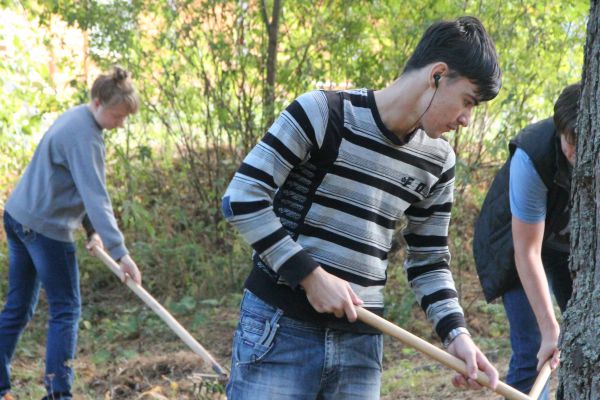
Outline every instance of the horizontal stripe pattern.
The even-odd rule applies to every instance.
[[[387,260],[397,222],[405,215],[408,221],[403,233],[408,246],[404,266],[417,299],[438,333],[445,334],[451,329],[464,323],[449,265],[450,260],[447,239],[453,195],[455,157],[448,143],[440,139],[432,139],[419,129],[406,144],[390,136],[390,131],[381,131],[381,120],[377,112],[372,93],[365,90],[353,90],[334,94],[316,91],[302,95],[286,108],[257,145],[246,157],[231,182],[224,196],[223,207],[225,216],[252,246],[256,253],[255,263],[275,274],[277,282],[286,284],[293,288],[318,265],[348,282],[370,308],[383,309],[383,288],[387,279]],[[329,119],[329,104],[343,104],[342,118]]]
[[[441,165],[432,163],[425,159],[423,159],[413,153],[402,151],[392,148],[384,143],[380,143],[361,136],[350,133],[344,137],[347,141],[359,147],[361,147],[386,156],[402,162],[405,164],[413,166],[423,171],[429,172],[433,175],[439,175],[442,167]]]
[[[314,203],[333,209],[342,210],[346,213],[350,214],[355,217],[373,222],[387,229],[392,229],[395,227],[396,221],[364,208],[360,207],[348,202],[345,202],[339,199],[333,198],[318,194],[314,195]]]

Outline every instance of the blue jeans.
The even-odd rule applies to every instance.
[[[227,395],[229,400],[273,400],[358,399],[362,400],[379,399],[383,344],[382,334],[359,334],[328,329],[283,316],[281,311],[264,302],[249,291],[245,291],[241,306],[240,319],[234,337],[230,380],[227,386]]]
[[[33,314],[38,300],[40,286],[44,286],[49,308],[49,315],[44,383],[48,393],[47,399],[71,399],[71,387],[73,379],[73,370],[71,366],[75,355],[78,325],[81,307],[79,283],[79,272],[75,254],[75,244],[53,240],[22,225],[5,212],[4,217],[4,225],[7,237],[9,258],[9,279],[6,303],[0,315],[0,396],[10,391],[10,363],[20,336]]]
[[[537,356],[541,343],[541,336],[535,316],[521,283],[503,294],[503,303],[509,322],[512,353],[505,382],[524,393],[529,393],[537,377]],[[550,251],[545,251],[541,258],[553,293],[561,312],[565,309],[572,292],[572,281],[568,267],[568,254]],[[548,384],[538,399],[548,400]]]

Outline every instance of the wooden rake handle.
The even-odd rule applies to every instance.
[[[547,360],[543,365],[530,392],[529,391],[529,396],[534,400],[538,400],[540,395],[544,388],[552,372],[550,364],[551,360]]]
[[[125,283],[142,301],[148,305],[191,350],[202,358],[218,375],[219,381],[226,381],[228,375],[226,371],[199,342],[195,340],[187,330],[159,303],[140,285],[136,283],[129,277]],[[116,275],[122,280],[124,275],[118,264],[101,248],[95,246],[93,249],[94,254]]]
[[[382,332],[398,339],[406,345],[411,347],[426,355],[444,365],[464,375],[468,375],[466,365],[463,361],[441,349],[416,336],[394,324],[361,307],[356,307],[359,320],[381,331]],[[532,400],[531,397],[517,390],[503,382],[499,381],[495,391],[510,400]],[[490,388],[489,378],[483,373],[478,373],[476,381],[482,385]]]

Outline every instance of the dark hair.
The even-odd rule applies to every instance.
[[[94,82],[91,89],[91,98],[100,100],[102,105],[108,107],[118,105],[124,103],[126,104],[130,113],[136,113],[139,108],[139,99],[131,81],[129,72],[118,66],[114,66],[111,72],[107,74],[102,74],[97,77]]]
[[[575,83],[564,88],[554,105],[554,114],[553,118],[556,129],[557,135],[564,135],[570,144],[576,144],[576,126],[579,103],[582,88],[580,83]]]
[[[461,76],[470,80],[477,88],[477,94],[480,101],[487,101],[496,97],[501,87],[501,71],[498,65],[496,51],[493,42],[478,19],[474,17],[465,16],[453,21],[441,21],[433,24],[427,29],[405,67],[403,73],[418,69],[435,62],[445,62],[450,69],[449,77]]]

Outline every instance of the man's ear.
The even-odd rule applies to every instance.
[[[437,62],[433,64],[432,63],[429,74],[430,84],[436,88],[438,88],[440,80],[447,74],[449,70],[448,65],[444,62]]]

